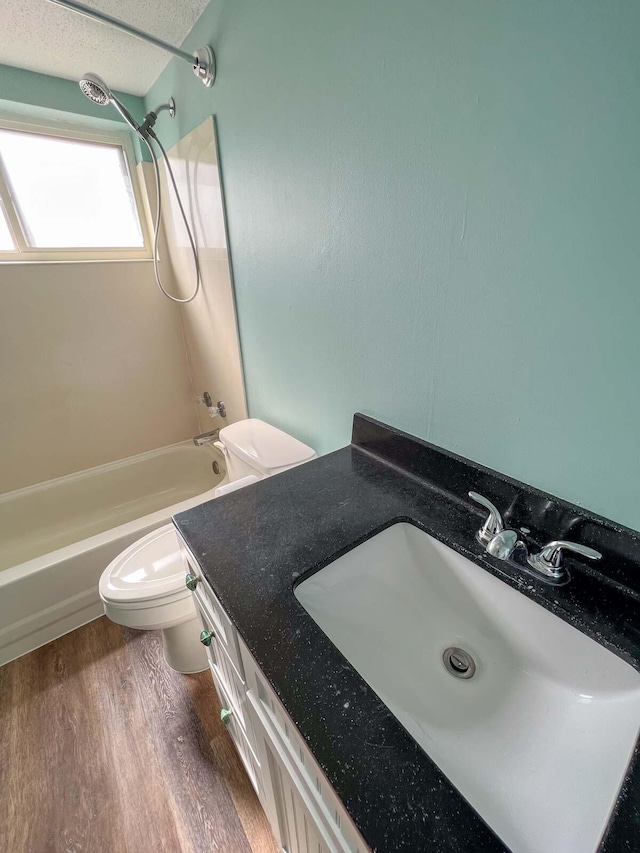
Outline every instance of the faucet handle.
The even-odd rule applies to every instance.
[[[468,494],[471,499],[483,506],[489,511],[489,515],[482,528],[478,531],[477,536],[478,541],[483,545],[487,545],[496,535],[504,530],[504,523],[500,512],[490,500],[482,495],[474,491],[470,491]]]
[[[529,565],[546,576],[557,579],[564,576],[562,554],[563,550],[567,550],[589,559],[596,560],[601,559],[602,554],[589,546],[562,540],[554,540],[543,547],[539,553],[528,557]]]

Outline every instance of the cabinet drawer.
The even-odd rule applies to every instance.
[[[237,634],[235,629],[203,574],[199,564],[180,535],[178,533],[178,539],[185,568],[185,574],[190,574],[198,578],[193,593],[196,601],[200,606],[200,610],[208,614],[211,626],[237,672],[240,678],[245,679],[237,639]]]
[[[205,609],[197,598],[196,607],[199,613],[204,630],[214,633],[209,646],[206,646],[208,661],[216,682],[222,684],[226,694],[230,699],[230,703],[233,707],[236,717],[246,731],[247,725],[244,709],[246,691],[243,679],[239,675],[228,656],[223,645],[219,641],[216,628],[209,612]]]
[[[225,724],[242,762],[257,794],[262,802],[263,794],[260,764],[251,745],[248,740],[244,729],[244,724],[240,725],[240,719],[234,703],[226,692],[223,686],[219,681],[214,667],[210,664],[214,682],[223,710],[231,711],[231,715],[226,718]]]

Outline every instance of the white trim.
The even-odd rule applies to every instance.
[[[14,244],[15,250],[3,250],[0,254],[0,259],[5,256],[12,256],[19,253],[26,247],[21,226],[12,200],[10,190],[5,178],[3,162],[0,153],[0,205],[9,229]]]
[[[102,132],[71,123],[57,123],[53,121],[31,121],[0,117],[0,129],[103,145],[118,146],[123,152],[125,164],[134,196],[135,205],[143,240],[143,248],[116,247],[112,248],[37,248],[28,246],[20,219],[4,174],[4,169],[0,156],[0,202],[6,215],[17,251],[0,251],[0,265],[5,263],[98,261],[119,260],[148,260],[152,258],[150,233],[145,200],[146,189],[142,184],[140,171],[136,169],[136,162],[131,133],[125,129]]]
[[[1,169],[0,172],[0,217],[7,226],[11,240],[13,241],[14,247],[18,245],[17,243],[15,231],[12,220],[4,200],[6,190]],[[0,258],[3,254],[13,251],[11,250],[0,250]]]

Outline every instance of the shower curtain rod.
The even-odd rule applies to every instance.
[[[118,19],[100,11],[86,6],[74,0],[47,0],[50,2],[71,10],[82,15],[114,27],[170,53],[191,65],[196,76],[209,88],[213,85],[216,73],[215,55],[211,47],[207,45],[191,54],[172,45]]]

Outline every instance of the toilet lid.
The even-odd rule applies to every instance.
[[[277,428],[258,419],[250,418],[225,426],[219,433],[220,440],[228,451],[234,453],[246,462],[253,469],[268,475],[285,468],[296,466],[315,457],[315,451],[303,443]]]
[[[183,590],[185,594],[189,594],[184,585],[186,569],[180,553],[176,531],[172,524],[168,524],[150,533],[135,542],[110,563],[101,576],[99,587],[101,597],[109,601],[123,601],[150,600]]]

